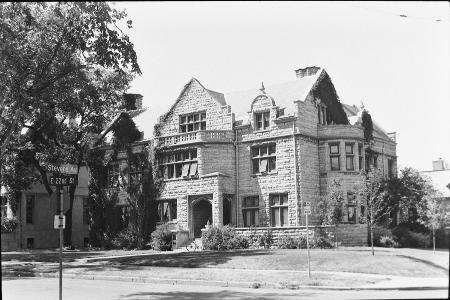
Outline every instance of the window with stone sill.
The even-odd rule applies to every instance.
[[[179,123],[180,133],[191,132],[203,130],[206,130],[206,112],[198,112],[196,113],[186,114],[180,116]]]
[[[243,200],[242,207],[242,211],[244,223],[244,227],[257,226],[259,226],[259,196],[250,196],[248,197],[244,197]]]
[[[267,145],[256,146],[252,147],[251,152],[252,150],[252,174],[262,174],[275,171],[276,169],[276,144],[265,144]]]
[[[172,199],[168,200],[162,200],[158,201],[158,221],[162,223],[164,223],[174,221],[177,219],[177,203],[176,199]]]
[[[197,149],[192,149],[188,150],[180,151],[172,153],[163,153],[159,159],[159,168],[160,176],[166,179],[185,178],[192,178],[198,176],[198,170]]]
[[[340,144],[338,143],[331,143],[329,144],[330,160],[330,167],[332,171],[339,171],[340,169]]]
[[[353,147],[354,149],[354,144],[352,143],[347,143],[345,144],[346,158],[346,170],[349,171],[353,171],[355,170],[354,165],[354,152]]]
[[[270,197],[271,222],[272,227],[281,227],[288,226],[288,195],[286,194],[271,194]]]
[[[264,112],[259,112],[254,114],[255,122],[255,128],[257,131],[261,130],[265,130],[269,129],[270,121],[270,112],[268,111]]]
[[[33,224],[34,207],[35,199],[35,195],[26,195],[26,224]]]

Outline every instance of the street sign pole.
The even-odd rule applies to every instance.
[[[308,266],[308,273],[309,279],[311,279],[310,266],[310,255],[309,242],[309,238],[308,221],[308,214],[305,214],[306,218],[306,228],[307,232],[306,236],[307,240],[307,250]]]
[[[60,221],[59,226],[60,249],[59,250],[59,300],[62,300],[62,262],[63,256],[62,258],[63,240],[63,227],[62,223],[64,218],[63,209],[63,190],[62,186],[59,186],[58,189],[59,198],[60,202],[60,212],[59,217]]]

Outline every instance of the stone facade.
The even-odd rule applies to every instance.
[[[311,206],[310,224],[317,224],[317,202],[326,195],[331,182],[336,181],[340,182],[345,199],[343,206],[344,215],[337,234],[342,237],[345,245],[358,245],[366,243],[367,228],[360,224],[365,213],[359,202],[353,196],[361,179],[360,171],[366,168],[366,147],[359,109],[340,103],[327,73],[322,69],[314,72],[307,72],[298,78],[294,85],[286,85],[284,92],[264,87],[239,101],[238,105],[244,105],[242,117],[235,120],[234,105],[227,96],[207,89],[194,78],[187,84],[177,100],[166,114],[161,117],[155,137],[155,146],[161,148],[163,153],[175,153],[196,148],[195,163],[199,172],[194,176],[176,176],[165,179],[159,201],[176,201],[177,216],[169,222],[181,230],[188,231],[191,239],[199,232],[197,227],[207,225],[197,223],[206,221],[205,214],[210,216],[209,222],[214,225],[230,224],[245,232],[245,227],[251,225],[264,228],[280,228],[284,231],[305,226],[303,210],[304,202],[309,202]],[[374,125],[374,142],[371,148],[375,156],[367,165],[380,168],[386,176],[396,176],[396,142]],[[206,127],[185,131],[182,127],[188,114],[205,113]],[[196,122],[201,117],[192,117],[192,122]],[[327,87],[330,91],[316,91]],[[321,100],[317,95],[328,95]],[[271,91],[280,96],[272,97]]]

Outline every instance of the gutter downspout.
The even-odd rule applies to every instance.
[[[239,227],[238,218],[239,212],[238,212],[239,192],[239,157],[238,138],[238,129],[235,129],[235,140],[233,141],[235,148],[235,195],[236,199],[235,203],[236,207],[235,208],[236,212],[235,217],[236,227]]]
[[[294,162],[295,190],[295,196],[298,206],[298,199],[299,201],[298,192],[298,181],[297,162],[296,144],[295,135],[295,118],[292,123],[292,132],[293,144],[294,158]],[[301,216],[302,211],[303,213],[303,201],[301,201],[300,204],[300,210],[298,218],[300,218],[301,218],[301,222],[302,224],[303,222],[303,217],[302,219]]]

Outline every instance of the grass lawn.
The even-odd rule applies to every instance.
[[[171,267],[192,268],[212,268],[258,270],[284,270],[307,271],[307,251],[303,249],[290,250],[286,249],[276,250],[253,250],[218,252],[190,252],[167,254],[158,254],[136,257],[116,258],[108,260],[110,264],[134,266]],[[448,276],[448,269],[435,263],[407,255],[403,252],[397,255],[395,251],[377,250],[375,256],[371,255],[369,250],[346,250],[311,249],[311,269],[315,271],[343,272],[396,275],[396,276],[439,277]]]
[[[387,279],[387,275],[414,277],[448,277],[448,250],[434,254],[430,251],[417,249],[390,249],[378,248],[374,257],[367,246],[362,248],[311,249],[311,266],[312,280],[307,277],[307,253],[306,249],[250,250],[228,251],[220,252],[212,251],[175,253],[171,252],[158,253],[153,251],[93,251],[65,253],[65,273],[115,276],[122,278],[127,276],[168,279],[201,280],[228,282],[244,282],[250,286],[255,283],[269,283],[284,287],[303,285],[321,285],[355,287],[379,282]],[[11,261],[12,265],[2,264],[2,270],[33,273],[44,272],[57,272],[57,251],[37,251],[32,253],[2,253],[2,261]],[[74,261],[78,258],[86,258],[91,257],[86,261]],[[365,275],[352,274],[354,273],[365,273]],[[342,272],[337,274],[328,272]]]

